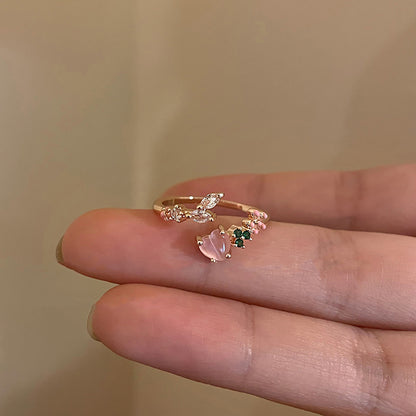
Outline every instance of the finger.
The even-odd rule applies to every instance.
[[[230,300],[173,289],[145,285],[129,284],[110,289],[96,304],[92,320],[92,327],[96,337],[116,353],[132,360],[198,381],[248,393],[326,415],[368,415],[391,416],[416,414],[416,396],[413,391],[416,380],[416,333],[370,331],[336,323],[250,305]]]
[[[351,171],[331,171],[289,172],[266,174],[237,174],[200,178],[176,185],[166,191],[164,195],[204,195],[211,192],[223,192],[226,199],[249,204],[265,210],[275,221],[317,225],[340,229],[359,230],[412,235],[416,235],[416,164]],[[221,213],[228,213],[222,209]]]
[[[385,234],[334,230],[313,226],[269,222],[267,230],[247,242],[245,250],[232,248],[232,259],[213,264],[201,254],[195,240],[195,234],[209,234],[213,225],[205,224],[196,226],[192,223],[166,223],[151,210],[102,209],[90,212],[77,219],[66,231],[62,244],[64,264],[80,273],[117,283],[135,282],[174,287],[192,291],[230,298],[259,305],[373,328],[416,329],[416,240],[411,237]],[[233,217],[220,217],[218,222],[228,226]]]

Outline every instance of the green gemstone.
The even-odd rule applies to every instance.
[[[247,230],[245,230],[242,234],[242,235],[244,238],[245,239],[249,240],[251,236],[250,232]]]
[[[234,236],[238,238],[240,238],[241,237],[243,233],[241,229],[235,229],[234,232]]]
[[[242,239],[239,238],[235,240],[235,243],[237,247],[243,247],[244,245],[244,243]]]

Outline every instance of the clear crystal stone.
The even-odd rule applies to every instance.
[[[175,207],[171,209],[170,215],[172,219],[178,222],[180,222],[184,215],[184,214],[181,208],[179,207]]]
[[[209,221],[210,221],[211,215],[210,213],[202,210],[195,210],[190,214],[192,214],[192,218],[195,222],[200,223],[205,223]]]
[[[215,207],[218,203],[219,202],[222,195],[217,193],[211,193],[207,195],[201,200],[200,205],[204,207],[206,209],[211,209]]]

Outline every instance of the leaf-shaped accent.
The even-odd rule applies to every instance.
[[[204,210],[203,211],[195,210],[193,211],[192,212],[192,218],[195,222],[200,223],[204,223],[209,222],[212,216],[210,213]]]
[[[223,196],[223,194],[221,193],[211,193],[207,195],[201,200],[201,201],[199,205],[203,207],[205,209],[211,209],[215,207]]]

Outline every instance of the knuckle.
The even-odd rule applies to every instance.
[[[364,414],[370,416],[384,414],[383,409],[390,409],[394,406],[388,399],[389,393],[392,388],[394,379],[394,366],[392,360],[388,351],[381,339],[375,331],[368,330],[356,327],[353,327],[355,333],[352,351],[353,363],[356,375],[357,383],[357,401]]]
[[[359,283],[363,278],[360,255],[352,236],[350,232],[341,230],[334,230],[323,228],[318,228],[318,243],[317,250],[318,274],[322,285],[323,293],[323,301],[332,311],[331,317],[334,319],[338,318],[354,309],[352,303],[356,293]]]
[[[256,333],[256,319],[255,308],[252,304],[243,304],[244,309],[244,313],[245,329],[246,333],[244,346],[243,371],[240,384],[241,391],[248,391],[249,389],[250,380],[252,376],[254,365],[254,356]]]

